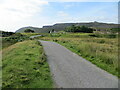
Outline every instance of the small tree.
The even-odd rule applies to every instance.
[[[30,33],[34,33],[34,31],[30,29],[27,29],[23,32]]]
[[[67,27],[65,31],[68,32],[76,32],[76,27],[77,26],[73,25],[69,27]]]

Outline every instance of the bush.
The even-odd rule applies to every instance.
[[[119,33],[120,32],[120,28],[112,28],[110,31],[113,33]]]
[[[16,34],[14,32],[10,32],[0,31],[0,36],[5,37],[12,36],[10,35]]]
[[[105,40],[100,40],[99,43],[105,43]]]
[[[23,32],[30,33],[34,33],[34,31],[30,29],[27,29]]]
[[[2,45],[3,43],[2,48],[3,48],[7,47],[18,42],[25,41],[23,40],[28,40],[30,38],[28,36],[20,34],[21,33],[18,33],[14,34],[6,38],[3,38],[2,41]]]
[[[111,38],[116,38],[117,35],[115,34],[110,34],[106,37]]]
[[[80,32],[89,33],[93,33],[93,29],[91,28],[89,28],[85,26],[77,26],[73,25],[69,27],[67,27],[65,31],[68,32],[75,32],[73,33]]]

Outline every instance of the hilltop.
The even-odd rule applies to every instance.
[[[107,30],[105,29],[109,30],[111,28],[117,28],[118,26],[118,24],[108,23],[93,22],[92,22],[88,22],[90,23],[59,23],[49,26],[44,26],[41,28],[36,27],[32,27],[28,26],[30,27],[25,27],[21,28],[15,32],[19,33],[23,33],[26,29],[29,29],[34,30],[35,33],[47,33],[52,30],[54,29],[56,32],[63,30],[61,31],[65,30],[65,28],[70,26],[73,25],[80,26],[84,26],[82,25],[89,27],[101,30],[102,29],[103,30]]]

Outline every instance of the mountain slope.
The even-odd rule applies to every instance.
[[[71,26],[72,25],[81,26],[85,25],[84,26],[95,28],[97,29],[101,29],[105,30],[103,29],[117,28],[118,26],[118,24],[111,24],[103,23],[96,22],[92,22],[88,23],[60,23],[49,26],[43,26],[42,28],[32,27],[25,27],[21,28],[15,32],[19,33],[23,33],[25,31],[23,30],[30,29],[35,31],[35,33],[47,33],[53,29],[56,31],[62,31],[66,29],[64,28]]]
[[[30,27],[25,27],[21,28],[16,31],[17,32],[23,33],[25,31],[23,30],[30,29],[35,31],[39,30],[39,28],[28,26]]]

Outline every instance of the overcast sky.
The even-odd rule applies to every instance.
[[[41,27],[44,25],[51,25],[57,23],[67,23],[74,22],[72,23],[81,22],[92,22],[94,21],[112,23],[118,23],[118,0],[54,0],[54,3],[53,0],[14,0],[0,0],[0,30],[9,31],[15,31],[22,27],[31,26],[37,27]]]

